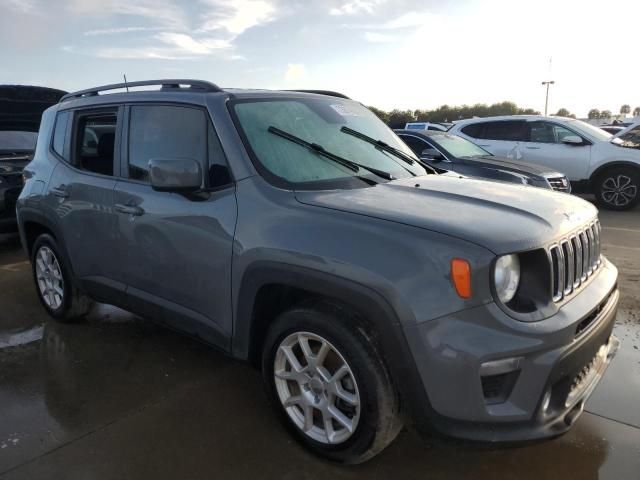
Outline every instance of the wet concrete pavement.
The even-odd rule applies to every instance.
[[[436,438],[423,439],[408,429],[382,454],[364,465],[346,468],[324,462],[303,451],[278,424],[262,393],[260,375],[248,366],[232,360],[203,345],[114,308],[98,305],[86,322],[69,326],[49,321],[37,300],[29,268],[16,237],[0,236],[0,478],[5,479],[250,478],[306,479],[325,478],[345,479],[358,478],[512,478],[640,479],[640,209],[623,213],[601,212],[604,231],[604,253],[620,267],[621,307],[615,331],[623,345],[586,408],[586,412],[568,434],[553,440],[503,449]]]

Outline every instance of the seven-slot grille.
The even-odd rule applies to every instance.
[[[570,183],[565,175],[560,177],[548,177],[547,180],[554,191],[557,191],[570,193],[571,190]]]
[[[574,291],[594,273],[601,264],[601,229],[600,222],[596,220],[580,230],[563,239],[559,242],[549,247],[548,251],[552,273],[552,297],[554,301],[559,301]]]

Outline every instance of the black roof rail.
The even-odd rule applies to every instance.
[[[347,99],[351,98],[347,96],[346,95],[339,92],[332,91],[326,90],[310,90],[300,89],[296,89],[294,90],[288,90],[286,91],[305,93],[309,93],[323,95],[330,96]]]
[[[163,79],[161,80],[155,80],[141,81],[113,84],[78,91],[66,94],[59,100],[62,102],[74,98],[79,98],[99,95],[99,92],[118,89],[124,89],[132,87],[149,86],[161,86],[161,91],[173,90],[178,91],[182,90],[206,92],[222,92],[223,90],[215,84],[207,81],[187,79]],[[188,89],[181,88],[181,85],[189,85]]]

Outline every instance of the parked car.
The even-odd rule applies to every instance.
[[[56,104],[64,92],[47,88],[27,86],[0,86],[0,233],[8,233],[17,231],[15,211],[16,201],[23,186],[22,170],[29,161],[35,149],[41,114],[46,108]]]
[[[465,137],[494,154],[553,169],[565,173],[571,182],[573,193],[594,193],[598,202],[602,207],[615,210],[626,210],[635,206],[640,200],[640,151],[625,147],[624,143],[598,128],[581,121],[569,118],[536,116],[505,116],[464,120],[456,123],[449,131]]]
[[[406,123],[404,128],[407,130],[413,130],[436,131],[445,131],[449,128],[451,124],[446,125],[446,124],[437,123],[429,122],[410,122]]]
[[[424,161],[436,167],[472,177],[529,185],[569,193],[571,189],[570,184],[566,176],[557,172],[551,172],[540,167],[519,162],[505,158],[495,156],[468,140],[457,135],[444,132],[427,131],[395,130],[396,134],[409,146],[414,153]]]
[[[261,368],[266,389],[277,414],[300,443],[334,461],[357,463],[372,457],[393,440],[406,420],[418,427],[474,440],[509,441],[548,437],[566,432],[579,416],[618,347],[612,332],[618,304],[617,270],[601,253],[597,209],[579,198],[542,189],[438,173],[418,159],[385,124],[358,102],[329,95],[277,91],[222,89],[211,83],[193,80],[130,82],[129,87],[161,86],[160,90],[111,93],[123,83],[69,94],[43,114],[38,150],[25,171],[26,182],[17,209],[21,238],[31,260],[37,295],[48,314],[61,321],[72,321],[86,315],[94,300],[114,305],[167,324]],[[90,129],[97,135],[97,148],[84,141]]]
[[[623,126],[615,125],[602,125],[598,127],[611,135],[615,135],[625,129],[625,127]]]
[[[621,131],[614,136],[622,143],[621,145],[627,148],[632,148],[640,150],[640,123],[636,123],[630,125]]]

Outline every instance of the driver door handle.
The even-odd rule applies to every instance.
[[[541,147],[532,146],[528,146],[524,148],[534,150],[539,150],[540,148]]]
[[[134,206],[121,204],[115,204],[114,208],[118,212],[130,215],[139,216],[143,215],[144,213],[144,209],[138,206]]]

